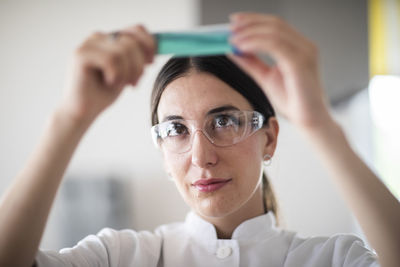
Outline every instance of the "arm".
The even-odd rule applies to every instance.
[[[32,266],[54,198],[65,171],[71,158],[83,135],[98,115],[117,99],[126,84],[135,85],[143,71],[144,65],[152,61],[154,53],[154,42],[152,38],[143,27],[134,27],[123,30],[117,40],[111,40],[109,34],[97,33],[88,38],[77,50],[74,63],[74,67],[66,94],[60,105],[52,115],[38,144],[25,166],[2,197],[0,204],[0,232],[2,237],[0,241],[0,266]]]
[[[380,263],[384,266],[400,266],[400,206],[398,201],[390,192],[386,187],[365,164],[351,148],[341,128],[335,123],[332,122],[319,129],[302,129],[302,131],[312,144],[316,151],[331,174],[331,177],[360,224],[368,240],[372,246],[378,253]]]
[[[89,122],[85,123],[76,122],[72,120],[61,111],[56,111],[52,116],[36,148],[23,169],[15,179],[13,183],[3,197],[0,206],[0,229],[2,236],[0,243],[0,266],[28,266],[32,263],[41,239],[50,209],[64,172],[82,136],[90,124]]]
[[[309,41],[279,18],[273,16],[250,13],[238,13],[231,17],[231,26],[234,33],[232,43],[240,50],[244,52],[245,56],[232,56],[231,58],[257,81],[278,111],[290,121],[297,126],[310,142],[330,172],[333,180],[358,220],[369,241],[378,254],[380,263],[384,266],[400,266],[400,204],[383,184],[352,150],[342,131],[330,115],[320,81],[318,67],[318,53],[316,47]],[[267,53],[275,59],[276,65],[270,66],[261,61],[256,55],[258,53]]]

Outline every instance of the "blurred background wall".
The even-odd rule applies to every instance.
[[[228,13],[239,10],[254,11],[278,14],[286,19],[320,46],[322,77],[336,117],[343,126],[354,148],[373,167],[372,129],[367,88],[369,79],[368,69],[367,6],[365,1],[297,1],[293,0],[245,1],[178,0],[162,1],[125,1],[85,0],[81,1],[19,0],[2,0],[0,6],[0,194],[4,192],[33,149],[48,116],[61,98],[64,83],[74,48],[93,31],[109,31],[137,23],[143,23],[151,31],[186,29],[202,24],[226,22]],[[128,228],[153,230],[158,225],[183,219],[188,210],[174,186],[163,171],[161,156],[151,144],[149,101],[152,84],[157,72],[168,57],[157,57],[156,62],[147,68],[144,76],[136,88],[127,88],[115,104],[101,115],[83,139],[67,171],[51,215],[42,244],[42,248],[58,249],[75,243],[86,235],[95,233],[103,227]],[[309,146],[292,126],[280,117],[281,129],[277,153],[267,171],[275,187],[281,205],[285,227],[299,232],[303,235],[329,235],[339,232],[361,233],[350,212],[329,179],[329,174],[325,171]]]
[[[44,127],[47,117],[61,99],[71,57],[75,48],[93,31],[110,31],[142,22],[152,31],[188,28],[197,24],[197,1],[183,0],[159,1],[107,1],[103,0],[67,1],[34,0],[0,1],[0,167],[0,191],[3,192],[27,159]],[[69,180],[84,179],[104,180],[110,177],[129,187],[127,211],[131,219],[128,224],[115,226],[139,229],[152,229],[161,223],[181,220],[187,210],[176,190],[173,183],[167,180],[158,151],[153,146],[150,134],[150,91],[156,73],[167,58],[159,56],[155,63],[147,69],[137,88],[127,88],[117,102],[98,119],[83,139],[66,173],[66,177],[52,212],[42,244],[43,248],[59,248],[69,244],[62,238],[63,232],[77,214],[65,214],[65,200],[69,194],[63,190]],[[108,192],[98,187],[100,192],[96,194],[98,206],[105,202],[102,196]],[[107,222],[99,214],[87,213],[82,217],[95,217],[100,221]],[[97,233],[99,225],[94,225],[89,233]],[[84,199],[77,189],[74,197]],[[89,184],[82,181],[81,185],[87,188]]]

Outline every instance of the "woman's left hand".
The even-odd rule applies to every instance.
[[[400,206],[398,201],[385,186],[365,164],[351,148],[342,130],[334,121],[329,113],[320,81],[318,66],[318,53],[315,45],[305,38],[282,20],[274,16],[251,13],[238,13],[231,16],[232,21],[231,25],[233,31],[232,44],[245,54],[241,56],[230,56],[234,61],[256,80],[276,108],[291,121],[309,134],[319,156],[329,169],[334,181],[340,190],[347,203],[355,215],[371,245],[377,252],[379,256],[379,261],[382,266],[400,266],[400,230],[399,226],[400,218]],[[276,65],[271,66],[258,59],[257,54],[268,54],[276,61]]]
[[[253,13],[236,13],[231,16],[231,28],[233,32],[231,43],[244,54],[240,56],[233,55],[229,57],[256,80],[277,110],[290,121],[301,128],[319,127],[324,122],[332,122],[326,103],[320,80],[318,66],[318,52],[316,46],[300,34],[284,21],[276,16]],[[275,66],[268,65],[258,58],[256,54],[266,54],[272,57],[276,62]]]

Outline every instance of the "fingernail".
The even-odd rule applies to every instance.
[[[233,46],[232,50],[233,50],[234,55],[241,56],[245,54],[239,50],[236,46]]]

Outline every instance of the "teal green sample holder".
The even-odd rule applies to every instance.
[[[177,57],[196,56],[201,56],[225,54],[234,52],[234,49],[230,43],[229,40],[231,33],[229,30],[207,30],[207,27],[203,27],[198,30],[182,32],[167,32],[157,33],[153,35],[155,37],[157,44],[157,54],[171,54]]]

